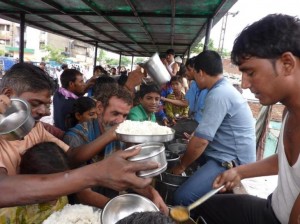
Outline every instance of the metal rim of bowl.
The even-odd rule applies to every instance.
[[[31,109],[28,102],[22,99],[18,98],[12,98],[9,100],[13,101],[17,101],[22,103],[26,106],[26,110],[24,110],[26,113],[26,119],[23,120],[21,124],[14,128],[14,129],[2,132],[0,132],[1,136],[2,135],[8,134],[16,130],[22,126],[29,118],[29,116],[31,112],[30,109],[31,111]]]
[[[180,159],[180,156],[178,154],[166,149],[165,151],[166,155],[166,158],[167,162],[171,162],[176,161]],[[173,158],[169,159],[167,157],[167,153],[169,153],[177,156],[175,157],[177,158]]]
[[[173,129],[171,129],[172,134],[158,135],[133,135],[125,134],[117,132],[116,133],[117,136],[120,141],[134,143],[142,143],[149,142],[147,143],[154,142],[168,142],[174,139],[175,134],[175,130]]]
[[[149,156],[150,155],[147,155],[143,157],[135,158],[135,156],[134,156],[130,158],[127,159],[130,161],[139,161],[151,158],[158,155],[164,151],[165,151],[165,149],[164,144],[155,142],[150,142],[148,143],[144,143],[132,146],[126,149],[125,150],[125,151],[134,149],[134,148],[138,146],[142,147],[141,151],[142,149],[143,151],[143,147],[146,146],[158,146],[159,150],[156,152],[155,152]]]
[[[149,173],[149,172],[145,174],[138,174],[138,176],[144,178],[148,178],[156,176],[164,172],[165,171],[166,171],[168,163],[167,165],[167,162],[164,166],[159,169],[156,169]]]

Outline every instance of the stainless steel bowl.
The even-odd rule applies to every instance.
[[[155,212],[159,211],[159,210],[155,204],[148,199],[142,196],[135,194],[125,194],[116,197],[110,200],[105,206],[102,212],[101,217],[102,224],[114,224],[120,220],[130,215],[135,212],[140,212],[151,211]]]
[[[171,134],[161,135],[130,135],[118,133],[118,132],[116,133],[119,140],[124,142],[135,143],[139,143],[156,142],[168,142],[172,140],[173,140],[175,134],[175,130],[171,129],[172,133]]]
[[[141,177],[151,177],[156,176],[163,172],[167,169],[167,163],[164,144],[160,143],[152,142],[148,143],[145,143],[133,146],[126,149],[124,150],[131,150],[140,145],[141,149],[141,150],[139,154],[128,159],[129,161],[144,162],[150,161],[159,163],[160,167],[156,169],[150,170],[140,171],[136,174]]]
[[[30,106],[28,102],[22,99],[16,98],[12,98],[11,101],[11,106],[7,108],[7,109],[5,113],[0,115],[0,135],[7,140],[19,140],[29,133],[34,126],[35,125],[35,121],[33,117],[31,115],[31,110]]]

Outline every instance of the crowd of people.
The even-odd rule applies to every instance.
[[[299,131],[300,113],[298,96],[300,89],[300,19],[285,15],[275,14],[266,17],[245,28],[236,39],[231,55],[232,62],[237,65],[242,73],[242,88],[249,88],[264,106],[280,102],[287,107],[278,144],[278,154],[256,162],[255,122],[248,104],[237,89],[224,78],[222,59],[217,52],[209,50],[204,51],[183,63],[182,58],[177,56],[172,48],[160,57],[171,78],[169,82],[161,86],[148,80],[145,84],[146,72],[140,67],[130,72],[124,72],[118,76],[115,70],[107,71],[101,66],[95,66],[92,78],[85,81],[84,76],[79,70],[65,67],[60,76],[60,81],[58,87],[44,69],[28,63],[16,63],[3,77],[0,83],[0,113],[4,113],[11,103],[11,97],[18,97],[27,101],[31,106],[31,114],[36,122],[32,130],[22,139],[10,141],[0,135],[0,223],[41,223],[52,213],[61,209],[67,203],[80,203],[96,207],[103,208],[108,201],[124,190],[142,195],[153,201],[162,213],[150,214],[135,214],[119,223],[128,223],[128,220],[140,220],[134,223],[151,222],[146,220],[158,220],[152,223],[173,223],[168,217],[168,208],[158,191],[151,185],[152,179],[137,177],[136,172],[160,167],[158,163],[137,163],[126,160],[140,152],[139,146],[130,151],[123,151],[128,145],[117,138],[116,131],[117,126],[127,119],[135,121],[150,121],[172,127],[175,131],[175,138],[188,138],[187,148],[178,164],[169,171],[175,175],[181,175],[191,164],[197,164],[197,169],[174,193],[174,205],[189,205],[210,190],[224,185],[223,192],[214,196],[194,210],[191,215],[196,219],[200,217],[208,223],[281,223],[300,224],[300,200]],[[248,195],[235,195],[231,191],[243,178],[279,174],[277,189],[266,200]],[[42,117],[50,115],[50,106],[53,102],[54,125],[39,121]],[[41,204],[45,205],[41,211]]]

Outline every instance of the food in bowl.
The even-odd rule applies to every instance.
[[[132,135],[164,135],[173,134],[173,132],[171,128],[164,126],[162,126],[154,122],[148,121],[134,121],[126,120],[120,124],[117,129],[116,132],[121,134]]]
[[[175,220],[179,222],[187,221],[189,218],[189,214],[188,210],[183,207],[179,206],[177,207],[175,207],[170,210],[170,216]]]

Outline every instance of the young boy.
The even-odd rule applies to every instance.
[[[128,115],[128,120],[139,121],[151,121],[156,122],[156,118],[154,113],[157,111],[160,99],[160,94],[161,90],[160,89],[157,85],[153,84],[148,84],[150,85],[142,85],[140,89],[139,96],[139,100],[140,104],[136,106],[131,109]]]
[[[176,120],[181,119],[179,118],[184,118],[188,117],[188,110],[189,110],[188,106],[178,106],[169,102],[166,102],[166,106],[165,107],[166,113],[169,119],[170,120],[171,120],[173,124],[176,124]],[[170,81],[173,91],[173,93],[169,94],[167,97],[168,99],[185,100],[185,95],[182,91],[183,84],[183,80],[182,77],[178,76],[173,76]]]

